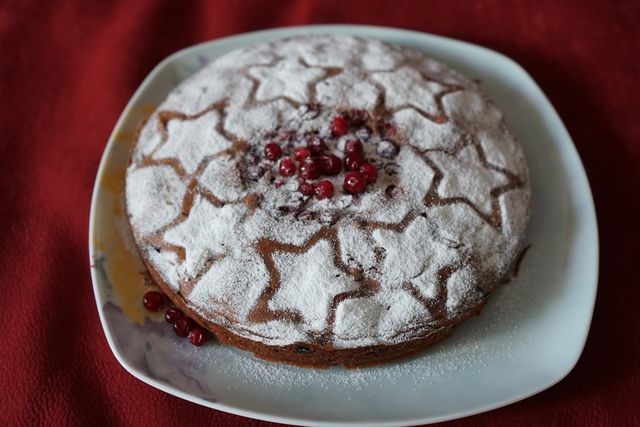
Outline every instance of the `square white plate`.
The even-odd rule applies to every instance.
[[[255,418],[286,423],[324,425],[346,424],[371,426],[428,423],[466,416],[510,404],[552,386],[570,372],[581,354],[589,328],[597,289],[598,239],[593,201],[584,170],[567,130],[540,88],[518,64],[498,53],[479,46],[427,34],[387,28],[333,25],[277,29],[246,34],[205,43],[177,52],[160,63],[143,82],[123,112],[109,140],[99,168],[92,201],[89,237],[93,285],[100,317],[109,344],[118,361],[135,377],[170,394],[216,409]],[[482,82],[484,88],[505,114],[507,121],[524,146],[531,173],[534,208],[526,242],[532,245],[525,257],[519,275],[495,294],[481,316],[459,326],[451,338],[415,358],[398,363],[356,371],[337,369],[317,371],[277,365],[258,360],[246,353],[214,343],[199,349],[192,346],[185,340],[176,338],[162,318],[144,313],[140,301],[144,288],[139,260],[131,249],[122,202],[125,168],[133,133],[141,120],[148,116],[174,86],[217,56],[244,45],[288,36],[314,33],[344,33],[374,37],[416,48]]]

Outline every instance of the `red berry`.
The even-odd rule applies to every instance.
[[[338,137],[343,135],[347,133],[348,127],[348,123],[344,116],[340,115],[336,115],[333,119],[331,125],[331,131],[333,135]]]
[[[321,155],[326,149],[326,145],[322,139],[316,136],[311,137],[308,142],[308,147],[310,150],[312,155],[317,156]]]
[[[201,327],[197,326],[195,327],[189,331],[188,336],[189,341],[195,346],[202,346],[206,341],[206,333]]]
[[[270,143],[265,146],[264,150],[265,156],[268,159],[274,161],[281,157],[282,152],[281,148],[278,144],[274,143]]]
[[[320,163],[322,172],[327,175],[337,175],[341,171],[342,167],[342,162],[340,158],[333,154],[325,154],[320,157]]]
[[[375,183],[377,179],[378,175],[378,172],[375,166],[370,163],[364,163],[359,167],[359,171],[365,175],[368,183]]]
[[[355,194],[363,192],[365,190],[367,183],[367,177],[362,173],[358,171],[353,171],[346,174],[343,186],[344,190],[348,193]]]
[[[176,322],[176,321],[184,316],[183,312],[179,309],[173,307],[168,309],[165,313],[165,319],[167,322],[172,324]]]
[[[356,139],[349,139],[345,144],[344,148],[344,152],[347,154],[356,153],[360,153],[360,155],[363,151],[363,148],[362,143],[360,140]]]
[[[334,188],[331,182],[327,180],[324,180],[315,185],[315,193],[318,199],[323,199],[332,197],[334,193]]]
[[[191,319],[183,317],[173,322],[173,327],[175,334],[182,337],[186,337],[191,329],[193,325],[193,323]]]
[[[150,311],[157,311],[163,305],[164,301],[164,296],[160,292],[154,291],[150,291],[145,293],[143,297],[143,304],[146,309]]]
[[[321,169],[320,162],[315,159],[308,158],[303,161],[299,167],[298,173],[302,177],[306,179],[317,179],[320,175]]]
[[[295,160],[300,162],[302,161],[311,155],[311,151],[309,148],[305,147],[299,147],[294,150],[294,156]]]
[[[351,153],[346,156],[345,161],[345,166],[347,170],[358,170],[361,164],[363,164],[365,160],[362,154],[363,153],[359,153],[355,152],[356,153]]]
[[[296,166],[295,162],[291,159],[290,158],[286,158],[282,160],[281,159],[279,166],[279,170],[281,175],[286,176],[291,176],[295,174],[296,170]]]
[[[315,188],[314,184],[309,182],[304,181],[306,182],[301,183],[299,187],[299,192],[306,196],[311,196],[314,194]]]

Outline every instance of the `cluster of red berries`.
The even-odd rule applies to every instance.
[[[280,160],[278,170],[281,175],[287,177],[297,174],[303,179],[298,188],[299,192],[306,196],[315,196],[319,199],[331,198],[334,193],[334,187],[331,181],[324,180],[314,183],[308,181],[315,180],[323,176],[336,176],[343,170],[347,171],[343,183],[343,188],[346,193],[357,194],[364,192],[368,184],[376,182],[378,175],[376,167],[365,160],[362,142],[358,139],[351,139],[346,142],[344,149],[345,154],[344,161],[334,154],[326,152],[327,148],[323,139],[317,136],[313,136],[307,139],[307,146],[299,147],[294,150],[293,158],[288,157]],[[345,135],[349,128],[349,123],[345,117],[339,114],[332,119],[331,132],[334,137],[339,137]],[[267,159],[276,161],[282,157],[282,147],[273,141],[264,147],[264,154]]]
[[[193,322],[190,318],[186,317],[180,309],[173,307],[169,307],[165,313],[165,320],[170,324],[172,324],[175,334],[181,337],[187,337],[191,343],[196,346],[201,346],[207,341],[207,333],[204,329]],[[166,302],[164,297],[160,292],[154,291],[148,291],[143,297],[143,304],[146,309],[150,311],[157,312]]]

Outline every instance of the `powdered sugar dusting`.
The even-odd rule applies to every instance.
[[[285,101],[281,99],[274,100],[276,101],[250,108],[245,108],[241,105],[230,105],[228,115],[225,126],[228,131],[240,138],[248,140],[261,134],[266,130],[272,128],[274,123],[281,123],[289,120],[295,112],[295,108]]]
[[[311,68],[304,66],[297,61],[293,60],[283,60],[273,67],[264,67],[260,66],[251,68],[249,74],[260,81],[255,98],[260,101],[266,101],[281,97],[285,97],[301,103],[309,102],[307,88],[310,83],[326,75],[326,71],[321,68]]]
[[[174,90],[141,130],[127,174],[127,206],[137,243],[158,272],[198,313],[244,337],[276,346],[306,341],[329,328],[329,338],[338,349],[382,343],[393,344],[434,331],[429,322],[444,314],[433,307],[443,306],[452,318],[475,306],[482,296],[477,288],[482,273],[500,277],[506,272],[518,249],[528,217],[529,193],[526,164],[521,149],[504,124],[502,115],[471,81],[415,51],[369,39],[341,36],[296,37],[242,49],[219,58]],[[277,161],[260,159],[266,144],[276,142],[291,156],[294,148],[308,145],[309,136],[325,139],[327,152],[345,159],[345,141],[354,138],[362,139],[365,158],[377,168],[379,178],[361,195],[346,194],[342,189],[342,175],[322,177],[332,183],[337,193],[326,200],[300,195],[298,176],[280,176]],[[334,136],[330,127],[332,116],[354,108],[362,117],[341,137]],[[250,315],[270,285],[274,289],[264,304],[274,317],[258,322]],[[259,242],[282,245],[267,253]],[[300,322],[291,317],[278,317],[277,313],[299,314]]]
[[[276,268],[281,272],[281,285],[269,304],[273,310],[293,310],[302,314],[311,332],[320,332],[325,328],[331,302],[337,294],[357,289],[357,284],[342,271],[335,267],[332,260],[333,250],[328,241],[322,240],[303,254],[297,255],[275,253],[274,258]]]
[[[370,110],[375,107],[380,91],[372,84],[366,81],[359,80],[359,76],[345,72],[324,81],[317,86],[317,92],[318,102],[323,103],[332,103],[346,109],[350,108],[357,109]]]
[[[200,184],[215,195],[222,201],[232,201],[241,198],[244,194],[244,186],[236,163],[227,157],[213,158],[199,179]]]
[[[381,280],[390,286],[399,286],[405,282],[419,276],[424,269],[430,264],[434,264],[442,266],[447,262],[453,262],[455,259],[445,245],[434,240],[430,237],[431,231],[427,219],[423,217],[418,217],[402,232],[397,232],[390,230],[375,230],[372,235],[378,245],[385,250],[385,257],[381,267]]]
[[[180,267],[180,263],[176,254],[172,252],[168,252],[154,249],[151,249],[146,252],[146,256],[149,260],[156,268],[164,280],[175,292],[179,291],[180,279],[179,275]]]
[[[244,205],[228,205],[218,208],[202,197],[197,197],[188,217],[182,222],[166,232],[164,238],[166,242],[185,248],[186,254],[185,266],[187,274],[191,277],[195,276],[202,268],[207,260],[211,259],[217,255],[221,255],[231,252],[235,255],[241,252],[240,248],[243,240],[243,235],[240,231],[240,221],[245,209]]]
[[[440,170],[446,171],[437,192],[445,198],[467,197],[474,205],[486,213],[490,212],[492,208],[492,197],[490,193],[495,187],[508,184],[508,180],[504,175],[483,165],[479,160],[477,150],[471,145],[467,145],[454,155],[444,152],[434,152],[429,154],[429,158],[436,163]]]
[[[410,145],[420,150],[437,149],[452,149],[458,144],[462,138],[460,131],[450,122],[439,124],[428,119],[415,110],[407,108],[399,111],[394,114],[394,120],[404,132],[405,137]]]
[[[264,265],[256,260],[260,259],[256,251],[249,251],[238,256],[228,255],[213,264],[189,295],[189,299],[198,307],[204,308],[209,312],[221,311],[227,316],[231,318],[246,319],[251,306],[243,303],[247,299],[252,300],[256,299],[267,284],[267,271]],[[228,277],[236,278],[233,286],[228,286]],[[238,309],[230,311],[224,307],[233,307]]]
[[[415,69],[407,67],[403,67],[394,71],[375,73],[373,76],[373,80],[379,83],[384,87],[386,96],[385,100],[386,104],[389,108],[394,108],[411,105],[424,111],[429,114],[433,114],[437,113],[437,105],[435,101],[435,96],[446,91],[445,87],[437,82],[427,80]]]
[[[168,140],[152,155],[156,159],[177,158],[186,172],[190,174],[194,172],[200,163],[205,157],[230,147],[232,143],[218,132],[216,127],[220,119],[220,114],[216,111],[211,111],[195,119],[191,120],[170,120],[167,125]]]
[[[182,200],[186,191],[186,186],[169,166],[140,168],[130,172],[126,185],[127,210],[133,227],[136,232],[144,235],[152,232],[174,219],[180,213]]]

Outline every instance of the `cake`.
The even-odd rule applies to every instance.
[[[126,175],[126,209],[137,248],[152,280],[173,303],[224,343],[251,352],[264,359],[307,367],[339,365],[350,368],[374,365],[416,353],[448,336],[457,324],[478,313],[507,275],[522,245],[530,210],[528,171],[522,148],[507,127],[503,115],[474,82],[420,52],[370,38],[326,35],[294,37],[247,47],[224,54],[178,85],[138,129]]]

